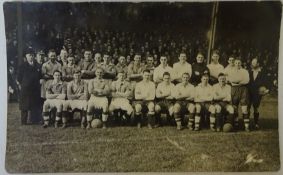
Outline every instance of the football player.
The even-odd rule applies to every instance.
[[[90,94],[90,98],[87,105],[88,106],[87,111],[87,129],[91,128],[91,124],[92,118],[93,115],[95,110],[99,109],[100,111],[102,108],[102,117],[103,127],[104,129],[107,127],[106,124],[108,117],[108,100],[107,98],[110,92],[110,89],[107,82],[103,79],[103,69],[101,68],[97,68],[95,72],[96,78],[88,82],[88,93]]]
[[[62,67],[62,77],[63,81],[71,82],[69,81],[73,80],[73,76],[75,72],[79,69],[75,64],[75,60],[73,56],[69,56],[67,59],[67,64]]]
[[[205,118],[209,112],[210,114],[209,118],[210,120],[210,124],[215,123],[215,108],[212,104],[213,96],[213,90],[212,86],[208,83],[209,79],[209,75],[207,74],[203,74],[201,79],[201,83],[196,87],[195,88],[195,97],[194,99],[196,112],[195,117],[195,123],[194,130],[196,131],[200,130],[200,122],[201,116],[200,114],[202,110],[204,113]]]
[[[199,52],[198,53],[196,57],[196,61],[197,62],[193,63],[192,68],[192,73],[191,78],[190,80],[193,85],[196,86],[201,82],[201,78],[202,74],[209,74],[209,70],[204,62],[204,57],[203,53]]]
[[[87,85],[85,81],[81,79],[81,73],[78,69],[73,75],[73,81],[69,82],[67,86],[67,99],[63,105],[62,120],[62,124],[63,122],[62,128],[65,128],[67,123],[68,108],[69,109],[73,110],[77,109],[81,110],[81,126],[82,128],[86,127],[84,125],[86,120],[87,100]]]
[[[218,83],[213,86],[214,92],[214,97],[213,95],[215,109],[216,111],[216,131],[219,132],[223,126],[224,123],[230,123],[233,127],[234,115],[234,109],[232,105],[231,98],[231,86],[227,84],[226,83],[226,77],[224,73],[220,73],[218,77]],[[212,129],[214,130],[215,127],[213,121],[211,124]],[[228,112],[228,116],[224,117],[224,114],[227,114]],[[227,118],[226,119],[226,120],[223,119]]]
[[[142,114],[147,112],[148,122],[148,127],[151,129],[154,124],[154,113],[155,113],[154,109],[155,89],[155,84],[151,81],[150,80],[150,71],[148,70],[144,70],[143,73],[143,80],[137,83],[135,87],[135,91],[134,94],[136,102],[135,100],[134,104],[134,118],[137,123],[137,127],[140,128],[141,128],[142,116]]]
[[[136,53],[134,57],[134,61],[131,62],[128,66],[128,73],[127,77],[129,80],[129,81],[133,82],[137,82],[143,79],[143,74],[144,66],[141,62],[141,55],[138,53]]]
[[[175,76],[175,82],[179,83],[182,82],[182,77],[183,73],[188,73],[191,77],[192,73],[192,68],[191,63],[190,65],[187,61],[187,58],[186,53],[182,52],[179,55],[179,62],[173,64],[173,69]]]
[[[118,63],[116,65],[116,72],[124,72],[126,77],[127,77],[128,66],[127,65],[125,56],[121,55],[120,55],[118,59]]]
[[[55,50],[51,49],[48,53],[48,58],[49,60],[42,65],[42,76],[43,74],[41,81],[40,80],[41,86],[41,97],[44,98],[45,98],[46,94],[46,87],[48,87],[50,81],[47,80],[52,80],[53,78],[54,71],[57,70],[61,71],[61,64],[56,61],[56,54]]]
[[[269,93],[269,89],[267,89],[268,85],[265,71],[261,68],[259,62],[257,58],[253,58],[255,59],[252,59],[250,68],[249,73],[250,81],[248,85],[249,89],[249,93],[250,101],[249,110],[253,105],[254,115],[254,119],[255,129],[259,129],[259,123],[258,125],[259,117],[259,113],[258,109],[260,105],[262,96],[267,95],[265,94]]]
[[[163,116],[172,116],[173,114],[173,104],[174,96],[173,98],[174,87],[175,87],[173,83],[171,83],[170,74],[169,72],[164,72],[163,77],[163,81],[158,84],[156,90],[156,98],[157,103],[155,106],[155,111],[156,117],[159,123],[162,124],[162,123],[160,120],[162,114],[162,121],[168,121],[168,118],[165,118],[164,120]]]
[[[103,56],[103,61],[99,67],[103,69],[104,74],[104,78],[108,80],[112,80],[116,78],[116,70],[115,66],[111,61],[110,55],[108,53],[104,53]],[[110,82],[111,84],[111,81]]]
[[[85,49],[84,52],[84,59],[82,59],[79,63],[79,68],[81,71],[82,75],[82,79],[90,79],[94,78],[95,74],[95,67],[94,63],[92,59],[92,51],[89,49]]]
[[[126,76],[125,72],[121,71],[119,71],[117,77],[118,77],[117,81],[112,82],[111,87],[112,94],[112,98],[111,102],[109,106],[109,113],[112,114],[113,114],[114,111],[120,109],[127,112],[126,113],[123,117],[125,119],[129,119],[133,111],[133,108],[129,100],[132,100],[133,94],[133,90],[131,84],[127,81],[126,80]]]
[[[56,129],[58,127],[58,123],[61,119],[61,114],[64,102],[65,102],[66,94],[66,87],[65,83],[61,81],[61,77],[62,75],[60,71],[56,70],[55,69],[53,76],[54,78],[47,88],[46,97],[46,101],[44,102],[43,109],[43,116],[44,122],[43,126],[44,128],[48,127],[49,123],[49,119],[50,111],[54,108],[56,108],[56,112],[55,127]]]
[[[218,81],[218,77],[219,73],[223,73],[224,69],[223,64],[222,66],[219,62],[219,51],[217,50],[215,50],[212,52],[211,63],[207,65],[208,68],[210,72],[210,82],[212,85],[217,83]]]
[[[173,68],[168,65],[167,62],[168,61],[166,56],[165,55],[161,55],[160,60],[160,65],[154,69],[153,78],[153,79],[155,83],[159,83],[163,81],[163,76],[164,72],[166,72],[170,73],[171,77],[171,81],[172,80],[174,79],[173,72],[174,74],[173,69]]]
[[[182,76],[182,82],[177,84],[174,89],[174,97],[176,100],[173,110],[174,114],[174,117],[177,125],[177,129],[180,130],[182,129],[181,122],[182,115],[184,115],[185,122],[190,130],[193,130],[193,127],[195,119],[194,117],[195,113],[194,97],[195,93],[195,89],[193,85],[189,83],[190,76],[189,73],[184,72]]]
[[[60,51],[60,55],[58,57],[58,62],[62,65],[60,66],[64,66],[68,64],[67,60],[68,56],[68,54],[67,50],[63,49]]]
[[[233,73],[233,69],[235,69],[235,62],[234,64],[235,60],[235,58],[232,54],[228,59],[228,64],[225,68],[223,72],[226,76],[227,83],[228,82],[230,82],[228,78],[229,78],[229,73],[230,75],[232,71]]]
[[[151,75],[150,76],[150,80],[153,81],[153,75],[155,67],[154,64],[154,60],[153,56],[149,55],[146,57],[146,62],[145,69],[151,70],[150,71]]]
[[[232,87],[231,90],[232,102],[233,106],[235,109],[235,115],[234,119],[235,119],[234,124],[237,129],[238,125],[238,115],[237,110],[240,103],[241,107],[241,108],[243,116],[245,128],[246,131],[250,131],[249,124],[248,108],[249,100],[248,90],[247,86],[249,82],[249,74],[247,70],[242,68],[241,63],[242,63],[240,59],[236,59],[235,62],[235,69],[229,74],[228,78],[230,82]]]

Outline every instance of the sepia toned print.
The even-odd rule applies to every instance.
[[[280,167],[278,124],[278,73],[280,26],[282,7],[280,2],[144,2],[137,3],[127,2],[6,2],[4,7],[6,42],[7,48],[8,93],[7,140],[5,166],[8,173],[107,172],[250,172],[278,171]]]

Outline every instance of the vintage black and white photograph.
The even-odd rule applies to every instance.
[[[249,1],[173,2],[25,2],[11,1],[3,4],[4,13],[7,61],[7,117],[7,130],[5,168],[8,173],[77,173],[118,172],[276,172],[280,170],[278,98],[278,75],[279,47],[282,5],[280,1]]]

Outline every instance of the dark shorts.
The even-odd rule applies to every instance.
[[[238,106],[239,104],[243,106],[247,106],[249,104],[249,100],[248,89],[246,86],[232,86],[231,90],[232,102],[233,105]]]
[[[227,105],[232,105],[228,102],[220,101],[215,101],[215,103],[214,101],[215,105],[219,105],[221,108],[221,113],[227,113],[228,112],[227,109]]]
[[[168,113],[169,108],[173,106],[174,104],[173,100],[157,100],[156,106],[157,105],[161,107],[161,113]]]
[[[140,104],[142,107],[142,113],[147,113],[148,111],[148,104],[150,103],[154,103],[154,101],[146,101],[140,100],[136,100],[132,102],[132,105],[135,110],[135,106],[138,104]]]
[[[175,102],[177,103],[175,104],[179,104],[181,107],[181,112],[182,114],[186,114],[190,111],[188,111],[189,104],[194,104],[194,102],[193,101],[183,100],[179,100]]]

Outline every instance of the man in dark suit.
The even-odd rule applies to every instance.
[[[23,125],[27,124],[28,114],[29,110],[30,112],[36,110],[41,107],[39,106],[40,102],[40,86],[41,70],[34,58],[34,54],[33,50],[30,48],[26,51],[25,55],[26,61],[24,62],[20,65],[18,74],[17,78],[20,85],[20,94],[19,107],[21,111],[21,121],[22,125]]]
[[[250,81],[248,86],[249,88],[250,101],[249,108],[250,110],[252,105],[253,106],[254,112],[254,117],[255,129],[259,129],[259,123],[258,125],[259,117],[259,113],[258,109],[260,105],[262,96],[268,93],[270,91],[265,87],[269,84],[267,84],[266,73],[260,66],[258,59],[259,58],[254,58],[253,60],[252,58],[251,65],[249,71]]]

